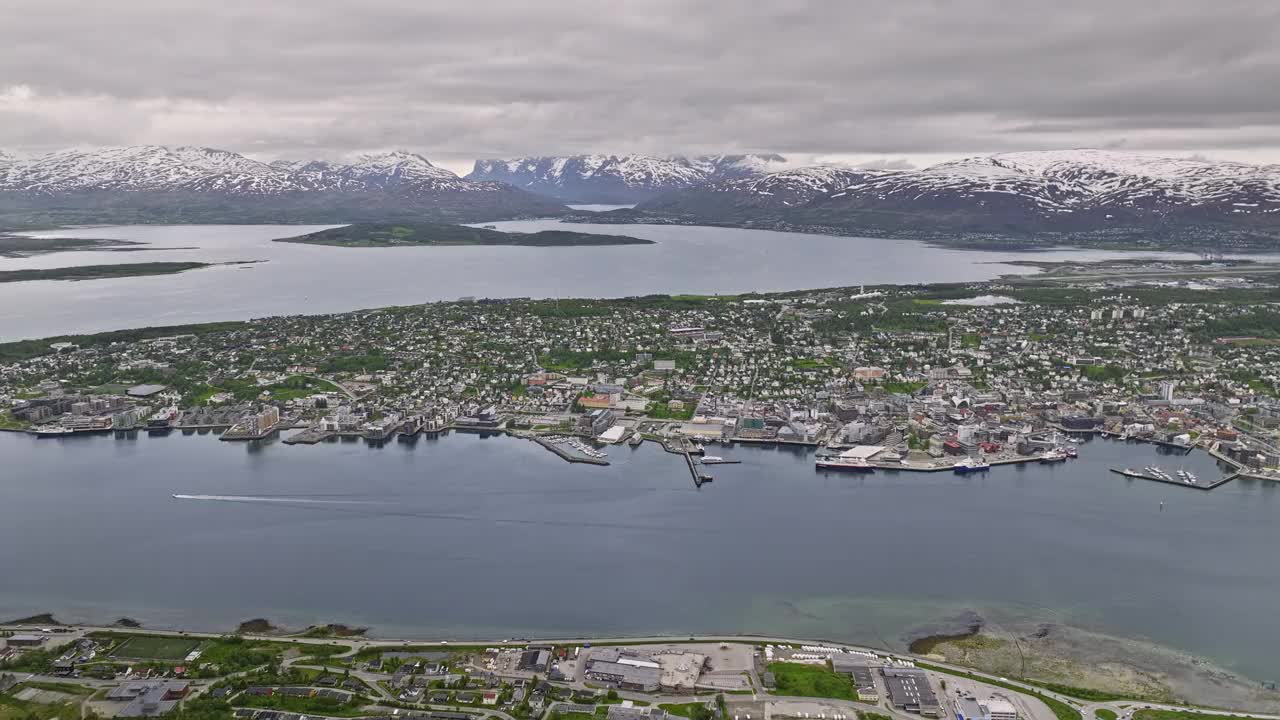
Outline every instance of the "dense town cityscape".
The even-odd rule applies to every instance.
[[[603,444],[652,440],[687,456],[695,479],[710,477],[698,466],[716,462],[705,446],[713,442],[779,442],[820,446],[819,467],[865,472],[881,467],[977,471],[999,462],[1062,461],[1074,454],[1071,437],[1098,432],[1185,448],[1200,446],[1244,472],[1268,476],[1280,463],[1271,435],[1280,423],[1280,350],[1275,343],[1276,315],[1261,305],[1277,293],[1269,275],[1227,263],[1109,268],[1105,273],[1055,276],[1054,282],[834,289],[747,296],[658,296],[609,300],[470,300],[324,316],[275,317],[245,322],[11,343],[0,354],[0,397],[5,403],[4,428],[54,437],[78,432],[218,432],[224,440],[250,440],[297,428],[285,442],[303,443],[358,436],[377,443],[401,435],[459,430],[507,432],[537,440],[569,461],[607,463]],[[1147,467],[1134,476],[1204,487],[1209,481]]]

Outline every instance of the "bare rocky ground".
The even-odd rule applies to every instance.
[[[1268,689],[1256,680],[1242,677],[1199,657],[1144,641],[1119,638],[1061,625],[1006,626],[996,630],[985,628],[972,637],[945,640],[934,645],[930,652],[940,659],[1011,678],[1022,677],[1167,701],[1262,712],[1280,712],[1280,692]]]

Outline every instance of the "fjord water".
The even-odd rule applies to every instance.
[[[344,248],[272,242],[273,238],[296,236],[320,229],[316,226],[125,226],[46,231],[35,236],[117,239],[145,243],[143,252],[65,252],[18,259],[0,257],[0,270],[161,261],[264,261],[254,265],[213,267],[179,274],[73,282],[41,281],[0,284],[0,341],[117,329],[295,314],[318,314],[465,297],[615,297],[661,293],[724,293],[774,291],[880,283],[918,283],[986,280],[1003,274],[1034,272],[1033,268],[1001,264],[1009,260],[1108,259],[1135,255],[1121,252],[1069,250],[1035,253],[965,251],[931,247],[913,241],[813,235],[714,227],[566,224],[553,220],[494,222],[499,229],[521,233],[561,227],[582,232],[629,235],[655,241],[653,245],[598,247],[519,247],[511,246]],[[1141,254],[1189,258],[1189,254]]]
[[[571,466],[531,442],[462,434],[371,448],[359,441],[300,446],[219,443],[213,436],[35,438],[0,432],[0,618],[49,611],[66,620],[109,622],[126,615],[149,625],[220,630],[256,616],[293,626],[332,621],[371,626],[380,635],[463,638],[749,632],[832,638],[902,648],[907,629],[972,608],[991,620],[1060,623],[1151,641],[1195,653],[1260,679],[1275,679],[1274,612],[1280,600],[1280,485],[1238,479],[1210,493],[1121,478],[1107,467],[1152,464],[1217,478],[1219,471],[1208,455],[1173,456],[1153,446],[1096,440],[1081,445],[1081,459],[1055,466],[998,467],[983,475],[889,473],[855,476],[814,472],[811,450],[736,446],[715,451],[744,463],[711,467],[715,482],[695,490],[682,463],[653,446],[609,448],[610,467]]]

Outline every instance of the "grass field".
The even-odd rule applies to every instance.
[[[1232,716],[1165,710],[1151,709],[1138,709],[1133,714],[1134,720],[1240,720]]]
[[[70,694],[75,695],[91,695],[95,692],[94,688],[72,683],[48,682],[29,680],[21,682],[18,688],[27,687],[32,687],[45,690]]]
[[[134,636],[126,639],[111,652],[111,656],[117,658],[167,660],[181,660],[200,645],[199,641],[183,638],[151,636]]]
[[[694,703],[674,704],[663,704],[658,707],[666,711],[670,714],[693,720],[711,716],[711,712],[706,709],[706,703],[695,702]]]
[[[775,662],[768,665],[768,669],[775,676],[776,688],[774,694],[788,696],[819,697],[852,700],[856,699],[851,679],[847,676],[837,674],[826,667],[794,663]]]
[[[1104,708],[1100,708],[1095,711],[1095,714],[1099,720],[1116,720],[1117,715],[1114,711]]]
[[[48,705],[20,701],[12,697],[0,695],[0,720],[77,720],[80,716],[79,704],[75,702]]]

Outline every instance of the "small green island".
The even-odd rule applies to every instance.
[[[597,246],[653,244],[653,241],[622,235],[608,235],[559,230],[546,230],[533,233],[510,233],[488,228],[440,223],[418,223],[414,224],[355,224],[277,240],[281,242],[347,247],[465,246],[470,245],[506,245],[548,247],[559,246]]]
[[[55,268],[0,271],[0,283],[45,280],[70,280],[74,281],[171,274],[209,267],[220,264],[235,265],[248,264],[254,260],[228,263],[182,262],[155,262],[76,266]]]
[[[141,243],[119,240],[83,238],[47,238],[5,234],[0,231],[0,257],[19,258],[51,253],[72,251],[123,250],[136,250]]]

